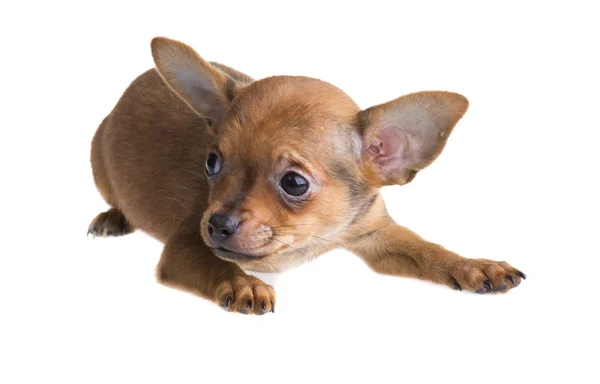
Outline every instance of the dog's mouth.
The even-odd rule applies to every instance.
[[[225,260],[234,261],[253,261],[258,260],[266,256],[264,255],[251,255],[230,250],[221,246],[219,247],[212,247],[213,252],[220,258]]]
[[[270,228],[263,225],[257,233],[250,234],[247,238],[243,237],[235,238],[225,244],[213,241],[208,231],[201,231],[204,242],[216,256],[223,260],[237,262],[247,262],[260,261],[268,256],[279,255],[291,250],[298,250],[290,244],[293,243],[294,236],[286,234],[283,236],[274,234]]]

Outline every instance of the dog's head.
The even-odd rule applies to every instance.
[[[423,92],[410,94],[384,104],[362,110],[343,91],[328,83],[307,77],[277,76],[255,81],[233,73],[223,66],[206,62],[191,48],[182,43],[163,38],[155,38],[152,43],[152,50],[158,72],[167,84],[197,113],[207,119],[212,142],[205,160],[205,173],[211,187],[208,207],[200,223],[201,233],[206,244],[221,258],[239,260],[257,259],[267,255],[292,253],[336,237],[363,215],[376,196],[379,187],[392,184],[406,184],[414,178],[417,172],[430,164],[441,152],[454,126],[467,110],[468,102],[463,96],[448,92]]]

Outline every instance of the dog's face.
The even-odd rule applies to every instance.
[[[151,45],[158,71],[167,83],[191,108],[211,121],[213,142],[205,159],[205,171],[211,188],[208,208],[201,219],[200,231],[205,242],[221,258],[233,260],[255,260],[269,255],[295,253],[309,247],[319,246],[340,234],[360,217],[375,199],[380,186],[390,184],[404,184],[412,180],[418,171],[432,162],[441,151],[454,125],[466,110],[467,103],[463,96],[445,92],[424,92],[410,95],[363,111],[343,92],[329,83],[305,77],[281,76],[241,83],[202,59],[188,46],[171,40],[156,38]]]
[[[214,144],[207,155],[206,169],[211,187],[209,204],[202,221],[202,233],[206,244],[217,249],[216,253],[225,258],[269,255],[291,252],[313,245],[320,238],[331,238],[351,222],[356,208],[372,190],[371,186],[360,177],[356,119],[359,109],[347,95],[330,84],[313,79],[297,77],[272,77],[252,83],[239,92],[218,127]]]

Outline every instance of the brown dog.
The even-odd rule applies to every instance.
[[[391,220],[378,190],[384,185],[408,183],[440,154],[454,126],[467,110],[468,102],[462,95],[448,92],[418,92],[361,111],[351,98],[329,83],[307,77],[275,76],[256,81],[244,74],[220,64],[206,62],[188,45],[164,38],[155,38],[151,45],[156,67],[137,77],[99,127],[92,142],[91,159],[95,184],[111,209],[95,217],[88,230],[94,235],[113,236],[128,234],[138,228],[166,244],[156,271],[160,282],[199,294],[234,312],[262,314],[275,309],[275,294],[273,288],[242,270],[273,272],[312,259],[333,248],[344,247],[359,255],[375,272],[413,277],[479,293],[504,292],[519,285],[525,275],[505,262],[478,259],[467,259],[427,241]]]

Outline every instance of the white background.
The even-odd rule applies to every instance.
[[[216,1],[168,2],[73,2],[3,3],[0,10],[0,138],[2,210],[0,252],[0,379],[1,383],[102,383],[329,382],[484,383],[599,382],[598,365],[598,210],[599,46],[598,14],[589,3],[517,2],[388,2],[365,1],[358,4],[321,2],[247,2],[240,6]],[[259,317],[230,314],[197,297],[158,285],[153,276],[162,245],[141,232],[122,238],[92,240],[85,236],[90,219],[107,208],[93,185],[89,160],[90,141],[97,127],[133,78],[153,65],[148,42],[159,34],[191,44],[206,59],[222,62],[258,78],[276,74],[307,75],[329,81],[346,91],[364,108],[415,91],[436,89],[460,92],[472,103],[438,160],[406,187],[387,187],[383,195],[396,221],[464,256],[506,260],[529,275],[527,281],[504,296],[478,296],[422,282],[377,275],[347,251],[335,251],[314,262],[277,276],[262,276],[277,289],[277,313]]]

